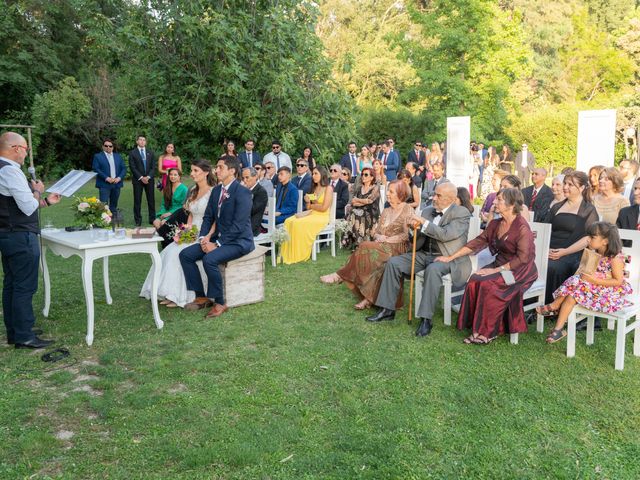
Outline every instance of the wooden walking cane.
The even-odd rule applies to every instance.
[[[418,226],[414,225],[413,235],[412,252],[411,270],[410,279],[410,294],[408,312],[408,323],[412,322],[413,293],[414,287],[415,272],[416,250],[417,232]]]

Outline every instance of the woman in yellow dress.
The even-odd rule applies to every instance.
[[[290,264],[305,261],[310,258],[314,242],[318,233],[329,223],[331,207],[333,196],[333,190],[329,183],[329,174],[324,166],[316,166],[312,173],[312,185],[309,193],[304,196],[306,211],[297,214],[284,222],[284,227],[289,235],[289,240],[282,244],[281,252],[284,264]]]

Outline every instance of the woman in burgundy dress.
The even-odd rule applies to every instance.
[[[535,263],[535,250],[533,234],[528,223],[520,214],[524,202],[522,194],[517,188],[501,189],[496,198],[496,212],[502,216],[490,222],[485,230],[476,238],[449,257],[439,257],[435,260],[448,262],[464,255],[475,254],[488,247],[491,253],[496,256],[494,261],[471,276],[465,289],[457,325],[459,329],[472,329],[472,334],[463,340],[469,344],[488,344],[502,334],[527,332],[527,326],[523,310],[523,293],[534,283],[538,275]]]

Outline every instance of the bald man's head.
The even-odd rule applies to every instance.
[[[537,168],[535,169],[534,169],[531,175],[531,179],[536,189],[538,189],[544,185],[546,179],[547,173],[546,169],[542,168]]]
[[[453,183],[449,182],[444,182],[436,187],[435,194],[433,198],[433,202],[434,206],[437,210],[441,211],[445,209],[455,202],[455,200],[457,197],[457,187]]]
[[[27,141],[20,135],[14,132],[6,132],[0,136],[0,156],[4,157],[17,162],[23,164],[28,151]]]

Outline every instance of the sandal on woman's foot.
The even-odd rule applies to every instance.
[[[463,339],[463,343],[466,344],[473,344],[476,337],[476,335],[474,334],[471,335]]]
[[[331,274],[320,277],[320,281],[325,284],[337,284],[342,283],[342,279],[341,278],[337,273],[332,273],[334,274]]]
[[[160,305],[166,305],[171,302],[169,301],[171,300],[168,300],[164,299],[159,302]]]
[[[179,306],[177,304],[173,302],[170,302],[166,304],[166,307],[169,308],[175,308]]]
[[[567,336],[567,332],[562,329],[558,329],[560,330],[553,329],[547,337],[546,342],[552,344],[550,343],[555,343],[561,340]]]
[[[370,308],[372,304],[367,300],[366,299],[354,305],[354,308],[357,310],[364,310]]]
[[[481,335],[477,335],[479,336],[476,336],[471,339],[471,343],[475,345],[487,345],[494,341],[497,337],[489,338],[487,338]]]
[[[557,308],[555,311],[551,306],[551,304],[550,304],[542,306],[536,307],[535,312],[543,316],[553,316],[557,315],[558,311]]]

